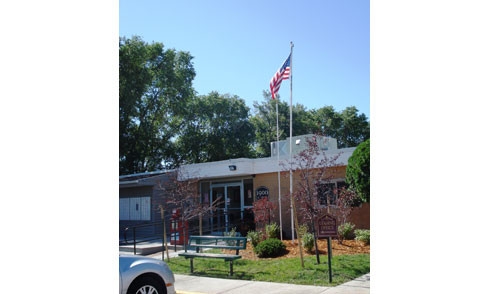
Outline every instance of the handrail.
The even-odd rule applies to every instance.
[[[132,225],[120,225],[120,232],[123,232],[124,244],[133,244],[133,252],[136,256],[137,249],[137,245],[145,242],[159,240],[162,244],[162,251],[166,250],[165,249],[165,245],[163,239],[163,228],[157,228],[163,226],[162,222],[151,222],[151,223]],[[226,227],[222,226],[219,227],[215,225],[213,227],[209,226],[202,227],[205,234],[210,234],[213,232],[224,232]],[[174,234],[167,230],[167,238],[172,244],[172,239],[174,242],[174,251],[177,251],[177,234]],[[198,226],[193,228],[189,228],[183,233],[188,236],[195,235],[199,235],[199,230]],[[150,227],[154,227],[153,233],[149,234],[142,233],[142,230]],[[187,243],[183,245],[187,248]],[[130,231],[132,236],[128,235]],[[128,240],[128,236],[132,239]]]

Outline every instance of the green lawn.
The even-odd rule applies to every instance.
[[[301,267],[301,261],[299,258],[279,259],[267,259],[247,260],[241,259],[234,261],[234,276],[228,277],[229,267],[229,263],[219,259],[214,259],[194,258],[194,271],[193,275],[217,278],[248,280],[298,284],[322,286],[335,286],[352,280],[362,275],[370,272],[370,254],[358,254],[356,255],[346,255],[334,256],[332,259],[332,283],[329,283],[328,256],[324,255],[320,256],[320,264],[317,264],[315,256],[309,256],[304,258],[304,268]],[[175,274],[190,274],[190,261],[182,257],[176,257],[166,261]]]

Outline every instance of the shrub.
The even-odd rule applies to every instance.
[[[234,228],[231,228],[229,232],[223,232],[223,236],[225,236],[236,237],[237,233],[236,232],[236,227],[232,227]]]
[[[266,233],[266,237],[269,238],[274,238],[278,239],[279,237],[280,232],[279,231],[279,227],[276,223],[272,223],[265,226]]]
[[[307,232],[302,236],[302,240],[303,246],[308,252],[311,252],[313,248],[314,244],[314,235],[311,233]]]
[[[237,235],[236,231],[236,227],[234,227],[227,233],[228,232],[223,232],[223,235],[229,237],[227,236],[232,237],[236,237]],[[231,246],[235,246],[236,241],[227,240],[227,242],[226,240],[227,245]]]
[[[303,237],[307,232],[308,234],[308,226],[304,224],[303,224],[299,226],[297,233],[300,237]]]
[[[371,244],[370,243],[370,230],[361,229],[357,229],[356,231],[355,229],[355,240],[360,241],[365,245]]]
[[[276,238],[270,238],[260,242],[255,248],[254,246],[254,251],[257,255],[259,257],[276,257],[280,256],[284,254],[286,250],[286,247],[282,241]]]
[[[354,231],[355,225],[351,223],[347,222],[338,226],[338,235],[339,241],[341,244],[343,240],[351,240],[355,238]]]
[[[260,231],[254,231],[252,230],[247,233],[247,237],[250,241],[253,247],[255,248],[262,240],[262,232]]]

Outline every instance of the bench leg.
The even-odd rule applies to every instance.
[[[230,276],[233,276],[233,260],[230,260],[229,262],[230,272]]]
[[[190,266],[191,272],[192,274],[194,270],[193,265],[193,258],[190,258]]]

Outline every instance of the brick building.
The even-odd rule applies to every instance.
[[[286,140],[271,143],[271,157],[254,159],[241,158],[215,162],[186,165],[181,168],[183,180],[187,178],[199,178],[199,191],[202,203],[210,203],[219,197],[223,200],[212,217],[204,220],[214,226],[223,226],[227,230],[247,221],[250,217],[250,210],[255,200],[267,196],[271,202],[277,203],[277,208],[271,221],[281,224],[284,238],[292,238],[290,204],[285,199],[290,190],[290,173],[284,167],[290,158],[289,151],[290,143],[293,156],[306,148],[306,141],[314,135],[305,135],[303,136],[293,137],[293,141]],[[324,137],[317,137],[318,146],[327,158],[336,158],[336,166],[332,168],[329,178],[324,184],[332,191],[345,185],[345,173],[348,160],[356,148],[349,148],[337,149],[336,139]],[[368,203],[353,210],[348,221],[352,222],[360,229],[370,229],[370,208]],[[292,173],[293,183],[292,187],[293,191],[298,187],[299,178],[297,173]],[[336,196],[331,192],[327,197],[331,197],[333,204]]]
[[[292,143],[288,140],[271,143],[271,157],[254,159],[240,158],[214,162],[186,165],[181,167],[181,180],[188,178],[198,179],[198,189],[202,203],[210,203],[221,196],[222,201],[213,215],[203,220],[205,225],[220,228],[219,230],[227,231],[235,227],[244,234],[249,227],[243,229],[241,225],[249,223],[253,217],[250,210],[255,200],[264,197],[277,204],[277,208],[270,220],[282,225],[283,238],[292,238],[290,204],[287,196],[290,190],[290,175],[288,170],[284,167],[290,158],[289,154],[290,142],[292,147],[292,157],[306,148],[306,141],[314,135],[293,137]],[[119,181],[119,212],[120,234],[122,236],[126,227],[138,225],[143,225],[139,230],[147,230],[146,234],[155,234],[162,230],[154,226],[145,227],[145,225],[161,221],[159,206],[165,199],[165,195],[159,190],[159,185],[168,181],[174,171],[158,171],[154,172],[120,176]],[[326,186],[330,192],[345,185],[345,173],[348,160],[356,148],[349,148],[337,149],[336,139],[324,137],[317,137],[318,146],[327,158],[336,157],[336,166],[332,168],[329,179],[322,184]],[[353,210],[349,219],[358,229],[370,229],[370,207],[368,203]],[[293,172],[293,191],[298,187],[299,175]],[[336,195],[331,193],[327,196],[334,204]],[[168,227],[170,222],[167,214],[166,221]]]

